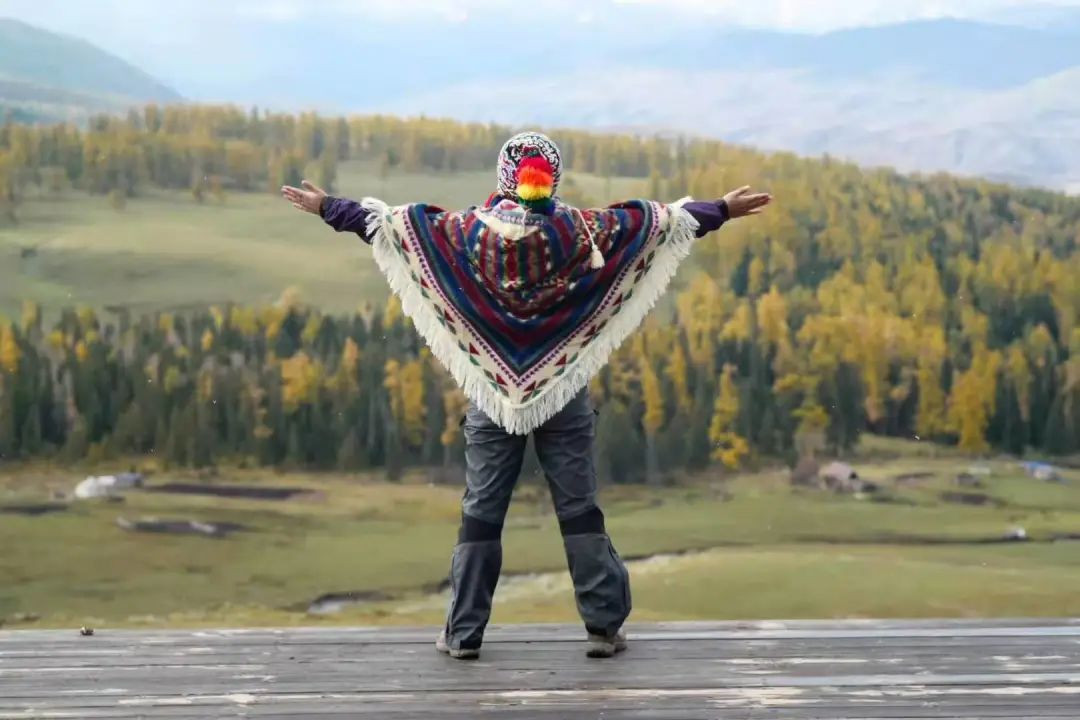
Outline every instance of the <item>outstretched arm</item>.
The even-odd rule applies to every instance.
[[[682,206],[697,220],[699,225],[696,235],[700,238],[718,229],[727,221],[745,216],[760,214],[772,200],[772,196],[767,193],[751,193],[748,185],[726,194],[722,199],[713,202],[691,201]]]
[[[722,199],[718,201],[690,201],[684,204],[683,208],[698,222],[698,228],[695,234],[698,238],[702,238],[709,233],[719,229],[722,225],[730,219],[730,211],[725,201]]]
[[[746,186],[726,194],[722,199],[715,201],[688,201],[682,207],[697,221],[698,227],[694,235],[700,238],[718,229],[728,221],[742,217],[760,214],[773,199],[769,193],[751,193],[750,188]],[[633,236],[644,221],[644,213],[642,208],[633,204],[622,204],[590,212],[594,222],[589,226],[594,241],[602,256],[619,249],[622,239]]]
[[[299,210],[318,215],[329,225],[338,232],[354,232],[370,243],[371,239],[367,234],[367,220],[369,213],[360,203],[349,199],[333,197],[306,180],[301,183],[302,188],[287,186],[282,187],[282,196]]]

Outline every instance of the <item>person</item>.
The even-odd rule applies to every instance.
[[[419,203],[392,208],[373,198],[356,201],[332,196],[310,183],[282,188],[283,197],[300,210],[319,215],[337,232],[355,232],[373,247],[374,258],[420,334],[470,400],[464,424],[466,481],[460,528],[450,567],[451,600],[436,649],[462,660],[479,655],[501,569],[503,525],[530,433],[555,506],[578,609],[586,628],[588,657],[610,657],[627,648],[624,624],[632,608],[628,572],[610,540],[599,504],[593,454],[596,417],[586,387],[617,346],[637,327],[664,290],[694,241],[732,219],[761,213],[773,198],[741,187],[715,202],[684,200],[669,205],[640,199],[601,209],[579,209],[566,204],[556,195],[563,167],[558,147],[542,133],[530,132],[513,136],[499,152],[497,189],[484,204],[455,212]]]

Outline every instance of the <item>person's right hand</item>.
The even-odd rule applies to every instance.
[[[294,207],[300,210],[319,215],[323,199],[327,196],[327,193],[307,180],[303,180],[301,184],[303,189],[290,186],[283,186],[281,191],[284,198],[292,203]]]
[[[750,193],[750,186],[745,186],[726,194],[723,198],[727,205],[730,219],[734,219],[750,215],[760,214],[772,200],[772,196],[767,193]]]

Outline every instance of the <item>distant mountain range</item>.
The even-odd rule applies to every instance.
[[[144,53],[149,69],[195,100],[225,101],[287,109],[316,108],[329,112],[390,112],[529,125],[697,134],[765,148],[836,156],[913,171],[943,171],[1080,191],[1080,8],[1032,3],[979,20],[933,20],[810,35],[729,27],[716,15],[693,16],[629,3],[598,18],[585,13],[573,19],[554,13],[486,13],[455,23],[422,16],[401,20],[360,17],[333,23],[313,12],[281,22],[246,21],[242,33],[215,27],[218,38],[190,53]],[[0,19],[0,103],[11,95],[12,81],[36,88],[39,110],[94,100],[176,100],[176,93],[135,68],[84,43]],[[45,42],[55,55],[37,53],[36,65],[10,43],[13,32],[41,48]],[[52,99],[39,97],[45,91],[61,94]]]
[[[613,58],[597,59],[586,66],[513,82],[467,79],[387,102],[381,108],[395,113],[436,115],[520,125],[533,123],[581,127],[676,131],[712,136],[743,144],[810,155],[830,154],[874,165],[890,165],[906,171],[946,171],[1023,184],[1035,184],[1080,192],[1080,11],[1059,11],[1052,27],[941,20],[810,35],[761,31],[697,29],[656,43],[646,51]]]
[[[49,32],[16,20],[0,18],[0,117],[8,114],[17,121],[48,121],[84,118],[88,113],[117,110],[146,101],[173,102],[181,100],[180,95],[137,68],[83,40]]]

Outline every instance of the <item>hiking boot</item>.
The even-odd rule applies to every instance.
[[[627,637],[624,629],[620,628],[613,636],[598,635],[589,633],[587,641],[587,648],[586,653],[588,658],[610,658],[627,649],[628,645]]]
[[[469,649],[465,648],[455,649],[450,647],[447,642],[445,627],[440,633],[435,645],[437,651],[446,654],[455,659],[467,660],[471,660],[479,658],[479,649]]]

